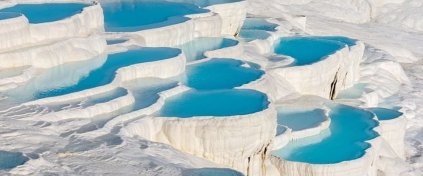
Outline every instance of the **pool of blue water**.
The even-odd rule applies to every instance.
[[[295,59],[294,64],[297,65],[306,65],[314,63],[319,61],[330,55],[343,48],[347,44],[334,40],[336,39],[324,39],[321,37],[282,37],[276,44],[274,48],[275,53],[289,56]]]
[[[261,77],[264,73],[263,71],[255,68],[247,67],[243,67],[244,62],[238,60],[232,59],[212,59],[212,60],[187,66],[186,74],[187,72],[185,83],[188,86],[200,90],[224,89],[228,89],[232,88],[237,87],[250,82],[256,80]]]
[[[129,40],[127,39],[108,39],[110,40],[106,40],[107,45],[111,45],[123,43]]]
[[[115,32],[129,32],[160,27],[180,23],[188,20],[190,18],[183,17],[184,15],[202,13],[206,12],[208,10],[202,9],[195,5],[186,3],[180,3],[163,1],[145,0],[138,1],[113,1],[101,2],[104,13],[106,31]]]
[[[389,120],[397,118],[403,115],[404,114],[400,112],[392,109],[382,108],[368,108],[367,110],[371,111],[371,112],[375,113],[379,121],[380,120]]]
[[[329,164],[356,159],[359,158],[365,154],[365,150],[370,147],[370,144],[364,141],[372,139],[378,136],[378,135],[375,131],[371,130],[379,124],[373,118],[373,114],[367,111],[343,105],[338,105],[334,107],[333,106],[330,114],[331,122],[329,129],[321,134],[296,140],[291,142],[286,146],[280,149],[273,151],[272,155],[282,158],[286,160],[317,164]]]
[[[358,83],[360,84],[355,84],[354,86],[344,90],[340,91],[336,98],[339,99],[357,99],[361,97],[366,91],[367,84],[363,83]]]
[[[251,30],[255,30],[272,31],[276,31],[276,27],[279,25],[266,21],[265,19],[259,18],[246,18],[243,25],[241,30],[246,29]]]
[[[105,85],[112,82],[116,75],[116,71],[120,68],[140,63],[149,62],[171,58],[180,54],[181,50],[174,48],[140,48],[118,53],[110,54],[106,57],[75,63],[71,63],[58,66],[48,70],[24,86],[23,86],[6,93],[10,97],[14,97],[19,99],[28,100],[39,99],[43,98],[63,95],[88,89]]]
[[[30,23],[40,23],[56,21],[64,19],[72,16],[81,12],[83,8],[89,6],[88,4],[80,3],[43,3],[41,4],[18,4],[14,6],[2,9],[0,9],[0,12],[11,12],[20,13],[26,16]]]
[[[120,68],[139,63],[156,61],[158,60],[167,59],[176,56],[181,53],[179,49],[169,48],[141,48],[119,53],[109,55],[106,61],[101,67],[91,71],[89,74],[79,80],[77,84],[71,86],[56,88],[56,89],[40,91],[36,96],[37,99],[54,96],[58,96],[75,92],[108,84],[112,82],[115,77],[116,71]]]
[[[244,39],[244,40],[248,42],[254,40],[258,39],[260,40],[264,40],[270,37],[270,34],[268,32],[261,30],[253,30],[245,29],[240,31],[239,36]]]
[[[159,93],[168,90],[177,86],[178,82],[174,80],[170,79],[148,78],[143,78],[135,80],[125,83],[125,87],[128,87],[131,91],[133,95],[135,98],[135,102],[133,106],[132,105],[132,110],[137,110],[145,108],[152,105],[153,104],[160,98]]]
[[[282,108],[278,109],[278,114],[277,121],[278,125],[283,125],[293,130],[291,131],[297,131],[315,127],[319,126],[322,122],[326,120],[325,111],[321,109],[297,109]]]
[[[205,58],[204,54],[206,51],[210,51],[228,47],[234,46],[238,44],[238,41],[232,39],[222,38],[203,37],[201,38],[197,38],[180,46],[177,47],[184,51],[184,53],[186,57],[188,62],[190,61],[199,60]]]
[[[258,91],[245,89],[230,89],[228,90],[200,91],[192,90],[174,96],[167,99],[159,114],[160,116],[169,117],[174,117],[187,118],[195,116],[223,116],[244,115],[264,110],[268,107],[269,103],[266,95]]]
[[[10,19],[11,18],[15,18],[21,16],[21,15],[20,13],[8,12],[0,12],[0,20]]]
[[[23,164],[29,160],[27,157],[23,156],[23,154],[19,152],[12,152],[4,151],[0,150],[0,170],[11,169],[15,167]]]

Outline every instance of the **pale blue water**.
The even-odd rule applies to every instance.
[[[233,59],[212,59],[212,60],[188,66],[186,71],[187,73],[185,84],[190,87],[200,90],[223,89],[228,89],[240,86],[255,80],[259,79],[264,73],[263,71],[255,68],[247,68],[240,65],[245,64],[241,61]]]
[[[208,11],[199,7],[191,4],[149,0],[140,0],[138,1],[110,1],[101,3],[104,13],[105,21],[105,25],[106,31],[115,32],[129,32],[160,27],[180,23],[188,20],[188,18],[182,16],[190,14],[203,13]]]
[[[260,40],[264,40],[271,36],[270,35],[268,32],[261,30],[254,30],[244,29],[240,31],[239,36],[244,39],[244,40],[248,42],[254,40],[258,39]]]
[[[282,37],[277,43],[274,49],[274,53],[290,56],[295,59],[295,65],[306,65],[314,63],[323,59],[329,55],[334,53],[338,50],[342,49],[346,45],[343,43],[331,40],[321,39],[313,37]]]
[[[319,126],[322,122],[326,120],[326,118],[324,110],[320,109],[312,109],[304,110],[294,109],[290,109],[280,108],[282,109],[278,109],[278,114],[277,121],[278,125],[283,125],[293,130],[291,131],[297,131],[315,127]]]
[[[111,40],[106,40],[107,44],[107,45],[111,45],[123,43],[129,40],[127,39],[109,39]]]
[[[258,18],[246,18],[243,25],[241,30],[247,29],[250,30],[255,30],[272,31],[276,31],[277,24],[271,23],[265,20],[266,19]]]
[[[15,18],[21,16],[21,14],[19,13],[9,12],[0,12],[0,20],[10,19],[11,18]],[[0,10],[1,11],[1,8]]]
[[[368,108],[367,110],[371,111],[371,112],[375,113],[378,119],[383,121],[384,120],[389,120],[394,119],[399,117],[404,114],[400,112],[392,109],[382,108]]]
[[[267,108],[269,103],[266,95],[258,91],[245,89],[231,89],[227,90],[200,91],[192,90],[174,96],[167,99],[159,114],[160,116],[169,117],[176,117],[187,118],[195,116],[223,116],[242,115],[249,114],[263,110]]]
[[[291,142],[286,146],[280,149],[273,151],[272,155],[282,158],[286,160],[318,164],[329,164],[356,159],[359,158],[365,154],[365,150],[370,147],[370,144],[364,141],[372,139],[379,135],[372,129],[379,124],[373,118],[373,114],[367,111],[343,105],[338,105],[332,108],[332,112],[330,113],[331,123],[329,129],[318,135],[297,140]]]
[[[285,132],[287,129],[287,127],[277,124],[277,129],[276,136],[280,135],[284,133],[285,133]]]
[[[26,86],[9,93],[13,97],[18,97],[21,95],[26,98],[35,99],[39,99],[47,97],[59,96],[92,88],[108,84],[112,82],[115,77],[116,71],[120,68],[139,63],[157,61],[174,57],[181,53],[181,50],[173,48],[141,48],[108,55],[106,60],[93,60],[81,62],[83,64],[76,63],[64,64],[48,70],[48,71]],[[72,78],[70,80],[60,81],[65,78],[63,76]],[[55,84],[44,86],[44,84],[48,84],[51,82]],[[30,94],[24,96],[23,94]],[[88,66],[88,69],[84,68]],[[75,71],[76,75],[73,75]]]
[[[159,60],[166,59],[177,56],[181,52],[179,49],[169,48],[142,48],[140,49],[130,50],[122,53],[110,54],[107,59],[107,60],[101,67],[91,71],[88,75],[80,79],[77,84],[71,86],[58,88],[50,90],[44,90],[38,93],[36,97],[38,99],[47,97],[56,96],[67,94],[92,88],[104,85],[111,83],[115,77],[116,71],[120,68],[139,63],[156,61]]]
[[[160,98],[159,93],[172,88],[176,87],[178,84],[178,82],[171,79],[148,78],[147,78],[143,78],[135,80],[125,83],[125,84],[131,91],[133,94],[135,98],[135,102],[132,108],[132,110],[137,110],[145,108],[152,105],[153,104]]]
[[[120,97],[124,96],[128,94],[127,90],[123,88],[117,88],[117,89],[107,92],[98,94],[93,96],[85,97],[86,98],[80,100],[63,103],[58,104],[54,104],[46,106],[47,107],[51,110],[55,112],[65,109],[75,108],[76,107],[80,108],[84,108],[95,105],[95,104],[104,103]]]
[[[354,86],[344,90],[340,91],[336,98],[339,99],[355,99],[359,98],[365,93],[367,84],[363,83],[358,83],[360,84],[355,84]]]
[[[0,170],[11,169],[15,167],[23,164],[28,161],[28,158],[22,155],[24,154],[17,152],[12,152],[4,151],[0,150]]]
[[[13,12],[20,13],[26,16],[30,23],[40,23],[56,21],[64,19],[72,16],[81,12],[83,8],[89,6],[88,4],[78,3],[44,3],[42,4],[19,4],[12,7],[5,8],[0,10],[0,12]]]
[[[220,38],[205,37],[201,38],[197,38],[178,47],[178,48],[182,49],[186,57],[188,62],[190,61],[199,60],[205,58],[204,54],[206,51],[210,51],[228,47],[234,46],[238,44],[238,41],[230,39],[224,38]]]

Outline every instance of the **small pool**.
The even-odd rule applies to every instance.
[[[222,38],[203,37],[201,38],[197,38],[178,47],[184,52],[188,62],[203,59],[205,58],[204,54],[206,51],[210,51],[228,47],[234,46],[238,44],[238,41],[232,39]]]
[[[316,164],[331,164],[356,159],[361,157],[365,154],[365,150],[370,147],[370,144],[364,141],[372,139],[378,136],[377,132],[371,130],[379,124],[373,119],[373,114],[367,111],[343,105],[338,105],[334,107],[333,106],[330,114],[331,122],[329,129],[318,135],[313,136],[300,139],[291,142],[286,146],[280,149],[273,151],[272,155],[291,161],[302,162]]]
[[[277,54],[286,55],[291,57],[295,59],[294,65],[300,65],[298,66],[311,64],[319,61],[323,59],[348,45],[353,43],[352,39],[351,41],[347,40],[349,38],[341,37],[330,37],[326,36],[322,37],[316,36],[310,37],[282,37],[276,44],[273,51]]]
[[[7,93],[13,97],[25,97],[28,99],[39,99],[43,98],[63,95],[88,89],[105,85],[110,83],[114,80],[117,70],[120,68],[144,62],[149,62],[166,59],[174,57],[180,54],[181,50],[174,48],[141,48],[108,55],[106,60],[95,60],[85,61],[78,63],[73,63],[61,65],[50,69],[29,83],[9,93]]]
[[[231,89],[227,90],[200,91],[192,90],[174,96],[167,99],[159,114],[160,116],[169,117],[174,117],[187,118],[195,116],[229,116],[250,114],[261,111],[267,108],[269,104],[267,96],[260,92],[254,90],[242,89]]]
[[[127,39],[110,39],[106,40],[107,45],[111,45],[123,43],[129,40]]]
[[[177,86],[178,82],[171,79],[148,78],[143,78],[135,80],[125,83],[125,87],[126,87],[131,90],[131,91],[135,98],[135,102],[133,106],[132,105],[132,110],[137,110],[145,108],[150,106],[156,102],[160,98],[159,93],[168,90]]]
[[[254,40],[258,39],[262,40],[266,39],[270,37],[270,35],[268,32],[276,31],[277,24],[271,23],[262,18],[246,18],[239,34],[239,36],[248,42]]]
[[[382,108],[368,108],[367,110],[371,111],[371,112],[375,113],[378,119],[379,120],[383,121],[384,120],[389,120],[397,118],[403,115],[404,114],[400,112],[392,109]]]
[[[263,71],[256,68],[241,66],[246,63],[241,61],[233,59],[212,59],[212,60],[196,64],[190,65],[187,67],[187,71],[186,80],[184,81],[187,86],[200,90],[224,89],[228,89],[240,86],[255,80],[259,79],[264,73]]]
[[[202,9],[195,5],[186,3],[180,3],[163,1],[145,0],[139,1],[111,1],[101,2],[104,13],[106,31],[113,32],[132,32],[147,29],[156,28],[179,23],[189,20],[190,19],[182,16],[190,14],[194,14],[208,12],[206,9]]]
[[[293,130],[291,131],[298,131],[302,130],[316,127],[326,120],[326,118],[325,111],[321,109],[310,109],[288,108],[281,108],[279,109],[278,110],[278,114],[277,121],[278,125],[283,125]]]
[[[23,14],[11,12],[0,12],[0,20],[10,19],[12,18],[16,18],[22,15]]]
[[[28,18],[29,22],[34,24],[39,23],[51,22],[61,20],[72,16],[81,12],[83,8],[89,6],[89,4],[79,3],[43,3],[41,4],[18,4],[12,7],[5,8],[0,10],[0,12],[11,12],[20,13],[24,15]]]
[[[241,29],[242,30],[246,29],[247,30],[254,30],[271,31],[276,31],[276,27],[278,27],[278,25],[273,23],[271,23],[266,20],[262,18],[246,18],[243,25]]]
[[[339,92],[336,98],[339,99],[356,99],[361,98],[361,96],[365,93],[367,85],[368,84],[362,83],[358,83],[360,84],[355,84],[354,86],[347,89],[343,90]]]
[[[248,42],[251,41],[258,39],[259,40],[264,40],[270,37],[270,35],[267,31],[259,30],[241,30],[239,34],[240,37],[244,39],[244,40]]]
[[[23,154],[19,152],[12,152],[4,151],[0,150],[0,170],[11,169],[15,167],[23,164],[29,160],[27,157],[23,156]]]

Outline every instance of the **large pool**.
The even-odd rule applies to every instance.
[[[187,68],[187,74],[185,84],[190,87],[200,90],[224,89],[228,89],[240,86],[255,80],[261,77],[265,73],[260,70],[255,68],[242,66],[244,62],[238,60],[232,59],[212,59],[212,60],[196,64],[190,65]]]
[[[224,38],[223,38],[201,37],[203,38],[197,38],[178,47],[182,49],[186,57],[188,62],[205,58],[204,54],[206,51],[210,51],[228,47],[234,46],[238,44],[238,41],[230,39]]]
[[[94,62],[95,60],[78,63],[64,64],[48,70],[37,78],[20,88],[14,90],[8,94],[14,97],[24,97],[27,99],[39,99],[47,97],[59,96],[92,88],[108,84],[112,82],[116,75],[116,71],[120,68],[139,63],[156,61],[174,57],[180,54],[181,50],[173,48],[141,48],[108,55],[106,60],[99,60],[98,62]]]
[[[12,7],[5,8],[0,10],[0,12],[14,12],[23,14],[27,17],[30,23],[40,23],[56,21],[64,19],[79,13],[81,12],[83,8],[89,6],[88,4],[80,3],[43,3],[41,4],[18,4]]]
[[[392,109],[382,108],[368,108],[368,110],[376,114],[378,120],[389,120],[397,118],[403,115],[404,114],[400,112]]]
[[[180,3],[163,1],[145,0],[140,0],[138,1],[105,1],[101,3],[104,13],[106,31],[115,32],[129,32],[166,26],[183,22],[190,18],[182,17],[189,14],[203,13],[208,11],[195,5],[186,3]]]
[[[290,142],[287,146],[272,152],[272,155],[291,161],[303,162],[317,164],[329,164],[356,159],[359,158],[365,154],[365,150],[371,146],[366,141],[374,138],[379,135],[372,129],[379,124],[373,118],[373,114],[367,111],[343,105],[333,106],[330,114],[331,122],[329,129],[318,135],[300,139]]]
[[[159,114],[160,116],[169,117],[174,117],[187,118],[195,116],[228,116],[249,114],[267,109],[269,103],[266,95],[260,92],[254,90],[240,89],[230,89],[228,90],[198,91],[192,90],[174,96],[167,99]]]
[[[279,108],[278,111],[278,116],[277,121],[278,125],[283,125],[293,130],[291,131],[297,131],[316,127],[326,120],[326,118],[325,111],[321,109],[310,109],[288,108]]]
[[[291,57],[295,60],[294,65],[306,65],[314,63],[319,61],[336,52],[344,47],[355,44],[355,41],[351,39],[345,37],[341,37],[335,36],[334,37],[326,36],[318,37],[320,36],[315,36],[311,37],[282,37],[276,44],[273,51],[277,54],[286,55]]]
[[[9,169],[11,169],[19,165],[21,165],[28,161],[28,158],[22,155],[24,154],[17,152],[12,152],[4,151],[0,150],[0,170]]]

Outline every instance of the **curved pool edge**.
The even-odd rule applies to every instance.
[[[102,10],[99,5],[92,5],[83,8],[82,12],[61,20],[50,22],[35,24],[30,24],[27,18],[23,15],[17,18],[13,18],[12,20],[8,20],[8,23],[13,23],[14,26],[8,25],[3,29],[0,27],[3,31],[8,31],[5,35],[1,35],[2,41],[0,41],[0,50],[9,50],[24,45],[33,45],[42,42],[48,42],[75,37],[84,37],[95,33],[104,31],[104,27]],[[0,23],[2,23],[1,19]]]
[[[364,154],[360,157],[355,159],[343,161],[335,163],[323,164],[316,164],[294,161],[290,161],[273,155],[269,156],[272,163],[279,171],[281,175],[291,176],[304,175],[329,176],[349,175],[353,176],[374,175],[376,174],[377,170],[376,166],[373,166],[372,163],[377,163],[380,155],[384,155],[387,146],[382,138],[382,134],[372,139],[364,141],[370,145],[370,147],[364,150]],[[372,130],[376,132],[380,132],[381,125],[375,126]],[[373,113],[364,109],[360,108],[360,109],[370,113],[375,117]],[[376,118],[372,120],[377,121]]]

